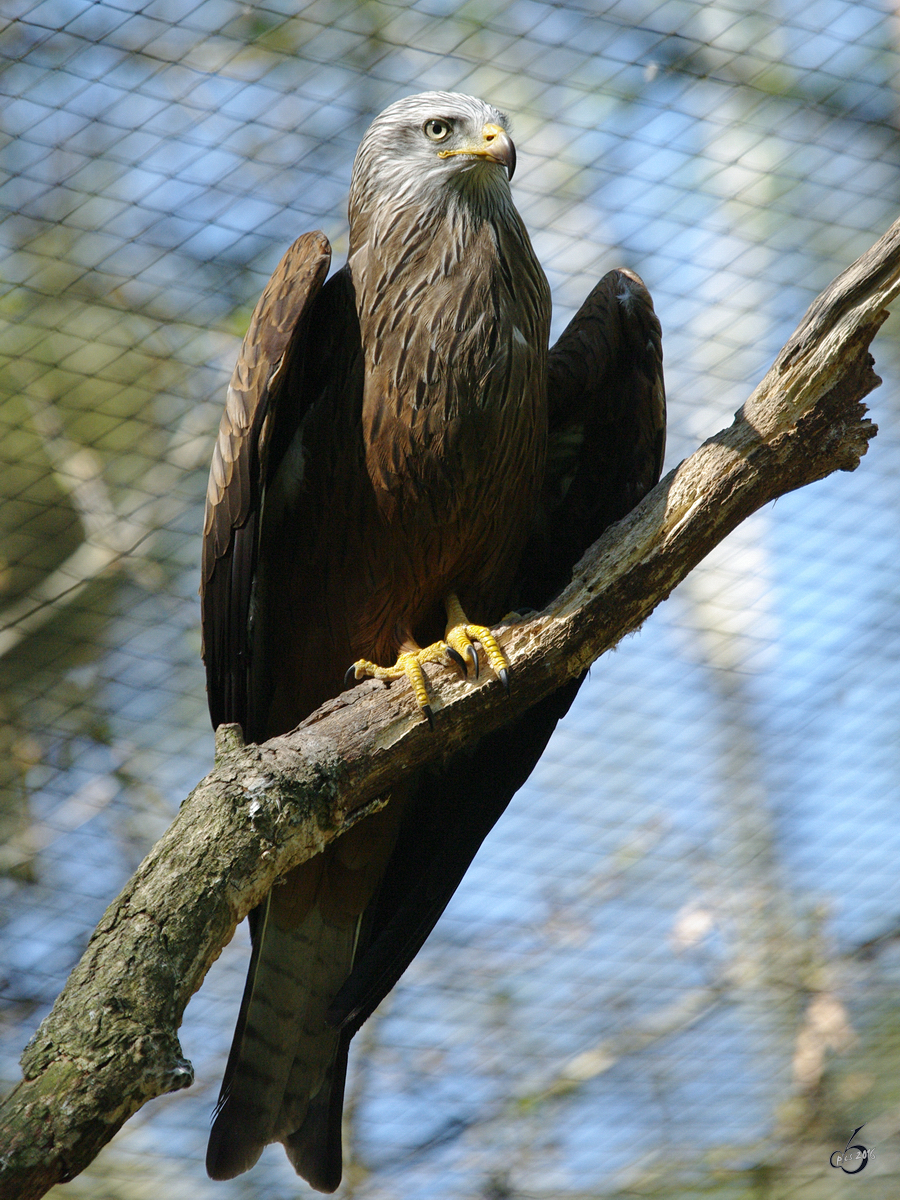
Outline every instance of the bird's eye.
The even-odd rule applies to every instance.
[[[431,119],[424,124],[423,128],[426,135],[430,140],[437,142],[443,141],[449,136],[452,131],[452,127],[448,121],[441,119]]]

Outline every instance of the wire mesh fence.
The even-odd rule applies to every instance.
[[[323,228],[342,259],[350,165],[371,117],[399,96],[438,87],[482,96],[511,114],[520,160],[513,191],[553,288],[556,333],[605,269],[626,264],[646,279],[663,323],[670,408],[669,467],[731,419],[815,294],[894,220],[900,195],[897,20],[887,3],[636,0],[583,5],[514,0],[278,4],[8,0],[2,40],[3,388],[0,397],[0,746],[3,926],[0,1078],[14,1082],[20,1050],[54,998],[102,911],[211,762],[196,605],[202,494],[227,376],[254,301],[285,247],[302,230]],[[870,1196],[896,1196],[900,1171],[900,821],[900,424],[896,325],[890,321],[875,344],[884,386],[870,400],[881,431],[861,468],[786,497],[742,525],[617,653],[600,660],[537,770],[484,847],[442,922],[393,995],[357,1038],[348,1105],[346,1197],[828,1196],[865,1186]],[[239,1001],[248,948],[241,932],[188,1009],[181,1040],[198,1079],[192,1090],[148,1104],[65,1194],[77,1197],[284,1197],[305,1191],[276,1146],[247,1177],[212,1185],[203,1174],[204,1141]],[[858,1181],[829,1168],[828,1157],[861,1122],[879,1157]]]

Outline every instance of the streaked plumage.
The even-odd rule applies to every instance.
[[[347,666],[363,657],[390,666],[402,646],[432,641],[443,634],[443,601],[454,591],[472,618],[490,625],[516,604],[543,605],[566,580],[575,561],[605,525],[623,515],[657,479],[661,465],[664,419],[659,328],[640,280],[622,271],[605,276],[547,359],[550,293],[508,189],[514,154],[505,116],[477,99],[429,92],[394,104],[373,123],[358,152],[351,186],[349,263],[323,286],[331,253],[322,234],[305,234],[287,252],[256,309],[232,382],[210,476],[203,563],[204,648],[212,722],[239,721],[249,741],[286,732],[340,689]],[[297,1170],[319,1190],[335,1190],[341,1175],[340,1116],[348,1042],[412,959],[448,901],[480,843],[530,770],[578,688],[573,684],[472,749],[465,764],[405,781],[387,806],[291,873],[250,918],[255,949],[206,1163],[214,1178],[227,1178],[251,1167],[266,1143],[281,1140]]]

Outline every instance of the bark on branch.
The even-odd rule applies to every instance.
[[[79,1173],[144,1101],[190,1084],[193,1072],[181,1053],[177,1032],[185,1006],[240,921],[287,869],[318,851],[389,793],[393,782],[412,769],[451,755],[467,742],[503,724],[578,673],[642,622],[716,543],[751,513],[778,496],[839,470],[854,470],[876,430],[860,400],[879,383],[867,348],[900,288],[900,221],[818,298],[731,426],[710,439],[659,484],[632,514],[605,533],[578,564],[571,584],[549,610],[500,634],[515,671],[511,698],[495,680],[472,687],[443,672],[435,690],[436,734],[432,733],[403,684],[389,688],[372,680],[323,707],[294,732],[259,746],[243,746],[233,726],[219,730],[216,766],[185,801],[175,822],[106,913],[52,1010],[22,1055],[23,1079],[0,1107],[0,1199],[30,1200]]]

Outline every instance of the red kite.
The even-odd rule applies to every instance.
[[[351,679],[374,673],[410,679],[425,715],[432,719],[420,663],[441,660],[478,668],[473,642],[481,642],[492,670],[508,685],[507,663],[485,628],[515,607],[542,607],[569,581],[573,565],[602,529],[628,512],[659,478],[664,444],[665,410],[659,325],[643,283],[627,270],[605,275],[549,354],[550,291],[509,191],[516,156],[505,115],[478,99],[450,93],[428,93],[394,103],[372,123],[358,151],[351,180],[349,261],[326,282],[331,250],[322,233],[303,234],[287,251],[257,305],[232,379],[212,463],[204,535],[202,594],[204,649],[212,723],[239,722],[249,742],[288,732]],[[530,772],[578,688],[578,679],[440,770],[410,778],[392,794],[392,801],[288,874],[251,915],[252,961],[206,1160],[212,1178],[230,1178],[252,1167],[267,1143],[281,1141],[298,1173],[320,1191],[333,1192],[341,1181],[341,1111],[349,1041],[421,948],[485,836]]]

